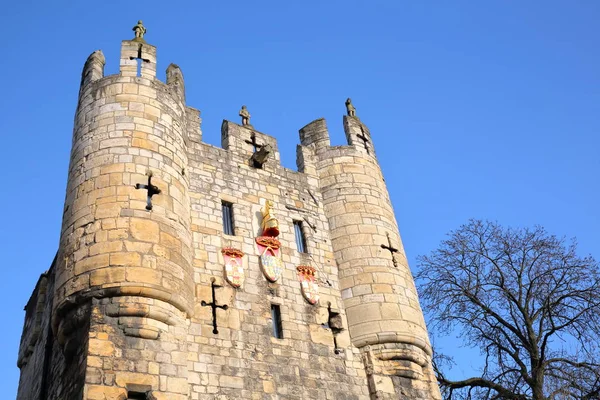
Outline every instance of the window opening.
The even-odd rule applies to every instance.
[[[222,209],[223,229],[224,233],[228,235],[234,235],[233,212],[233,204],[222,200]]]
[[[133,391],[128,391],[127,396],[127,400],[147,400],[147,395],[145,392]]]
[[[294,227],[297,250],[302,253],[307,253],[306,239],[303,230],[303,225],[302,221],[293,221]]]
[[[280,306],[276,304],[271,304],[271,311],[273,330],[273,336],[278,339],[282,339],[283,337],[283,332],[281,319],[281,315]]]

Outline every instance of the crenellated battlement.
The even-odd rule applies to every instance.
[[[19,358],[21,377],[18,399],[43,398],[80,400],[142,398],[181,400],[205,398],[272,398],[291,395],[305,399],[344,398],[357,400],[410,398],[417,400],[440,399],[431,367],[431,348],[387,189],[377,160],[368,127],[359,118],[349,98],[342,124],[348,144],[332,146],[326,120],[319,118],[300,128],[296,171],[282,167],[277,139],[252,127],[250,111],[242,105],[240,123],[223,120],[221,127],[221,148],[202,141],[201,111],[187,105],[184,76],[177,64],[168,64],[164,83],[157,78],[157,49],[143,40],[146,29],[140,20],[133,28],[135,39],[122,41],[118,74],[104,76],[105,57],[99,49],[89,56],[82,70],[59,247],[52,269],[45,274],[27,308],[26,322]]]
[[[120,75],[133,77],[138,76],[149,79],[152,79],[156,77],[156,60],[157,56],[156,47],[142,42],[126,40],[122,42],[120,58]]]
[[[175,110],[180,119],[179,123],[183,129],[183,139],[189,147],[190,142],[202,143],[201,111],[185,104],[185,85],[182,71],[176,64],[170,63],[166,70],[166,83],[156,79],[157,57],[156,47],[138,40],[123,40],[121,46],[120,67],[119,74],[104,76],[105,58],[101,50],[94,51],[87,59],[82,72],[79,109],[88,109],[82,106],[105,97],[115,96],[115,100],[123,104],[123,109],[138,110],[140,119],[153,111],[154,104],[141,105],[137,96],[146,96],[156,94],[156,100]],[[264,147],[268,154],[261,168],[269,169],[271,165],[280,165],[280,155],[276,138],[257,130],[251,125],[246,125],[224,120],[221,131],[221,145],[224,150],[246,158],[249,165],[257,167],[260,163],[254,153]],[[297,171],[315,174],[314,164],[320,157],[337,154],[327,151],[332,149],[327,124],[324,117],[311,122],[299,130],[300,142],[297,151]],[[358,117],[348,115],[343,118],[343,126],[347,141],[347,146],[334,146],[338,152],[345,147],[353,154],[357,152],[366,156],[375,156],[371,140],[370,131]],[[99,122],[96,115],[81,115],[76,115],[76,126],[98,123],[105,123],[110,121]],[[117,105],[110,105],[118,112]],[[146,86],[151,89],[139,89]],[[129,120],[123,117],[119,120]]]

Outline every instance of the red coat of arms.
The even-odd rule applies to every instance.
[[[319,300],[319,288],[318,284],[316,280],[315,273],[316,269],[314,267],[302,265],[297,267],[298,275],[299,280],[301,285],[301,291],[305,299],[312,305],[316,304]]]
[[[280,242],[273,237],[263,236],[255,238],[259,250],[261,267],[264,275],[269,281],[274,282],[278,280],[281,276],[283,271],[283,263],[279,255]]]
[[[223,248],[221,252],[223,256],[225,264],[224,269],[225,278],[230,285],[236,288],[241,287],[244,281],[245,276],[242,261],[244,254],[242,251],[234,248]]]

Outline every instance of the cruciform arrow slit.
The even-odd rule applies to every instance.
[[[398,249],[393,247],[391,241],[389,233],[386,232],[388,243],[387,245],[381,244],[381,248],[383,248],[389,251],[390,251],[392,258],[393,265],[397,268],[398,267],[396,258],[395,257],[395,253],[398,252]]]
[[[148,177],[148,183],[146,184],[136,184],[135,187],[137,189],[147,189],[148,193],[147,194],[147,203],[146,208],[148,211],[152,210],[152,204],[151,200],[153,195],[161,194],[161,190],[156,186],[151,183],[152,174],[153,173],[149,172],[147,173]]]
[[[224,310],[228,310],[228,305],[220,305],[216,304],[216,300],[215,289],[223,286],[221,286],[216,284],[214,278],[211,279],[212,302],[208,303],[202,299],[201,306],[208,306],[212,308],[213,330],[213,334],[218,334],[217,319],[217,309],[220,308]]]

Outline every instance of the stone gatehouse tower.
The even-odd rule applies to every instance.
[[[222,123],[222,149],[202,142],[200,112],[186,104],[183,74],[177,65],[168,65],[166,83],[156,79],[156,48],[144,41],[141,23],[136,26],[136,39],[122,41],[119,75],[104,76],[105,58],[100,50],[91,54],[84,66],[74,126],[72,148],[59,250],[49,270],[41,276],[28,303],[18,359],[21,371],[18,400],[141,399],[172,400],[211,399],[440,399],[431,364],[431,347],[384,180],[377,161],[369,130],[356,115],[350,103],[343,124],[349,145],[331,147],[325,119],[318,119],[300,129],[300,144],[297,149],[298,172],[281,167],[276,139],[254,129],[245,113],[242,126],[228,120]]]

